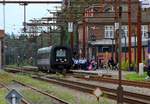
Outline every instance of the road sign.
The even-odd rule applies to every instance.
[[[9,103],[10,104],[20,104],[21,98],[22,100],[22,96],[23,95],[19,94],[20,93],[15,90],[15,89],[13,89],[7,94],[6,99]]]
[[[102,91],[98,88],[96,88],[93,93],[96,97],[97,99],[97,101],[99,101],[99,97],[102,95]]]

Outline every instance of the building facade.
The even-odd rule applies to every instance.
[[[85,33],[85,46],[86,52],[85,50],[86,56],[87,58],[92,59],[92,58],[97,59],[101,58],[105,61],[106,61],[111,57],[115,57],[115,38],[114,40],[115,34],[115,30],[116,32],[115,25],[115,3],[105,3],[104,1],[104,4],[98,4],[92,5],[89,7],[85,9],[85,32],[82,31],[84,31],[83,27],[83,23],[80,23],[78,33],[79,31],[79,48],[81,52],[79,53],[81,53],[84,45],[83,40],[83,33]],[[137,31],[138,5],[138,0],[131,0],[131,46],[132,62],[137,61]],[[127,0],[122,0],[123,3],[121,4],[122,10],[121,27],[123,31],[122,34],[121,45],[122,43],[122,60],[128,59],[128,5]],[[150,9],[142,9],[142,20],[141,18],[142,23],[141,27],[142,43],[142,56],[143,60],[146,60],[147,54],[147,39],[148,33],[150,30]],[[107,1],[112,1],[110,0],[104,0]]]

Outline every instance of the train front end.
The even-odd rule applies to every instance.
[[[70,71],[68,70],[71,68],[72,64],[72,53],[70,48],[65,46],[56,46],[52,49],[51,53],[52,51],[51,56],[52,54],[51,59],[51,68],[61,72],[64,70]]]

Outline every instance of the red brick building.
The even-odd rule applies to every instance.
[[[115,25],[115,3],[105,3],[103,4],[98,4],[92,5],[89,7],[85,9],[85,41],[86,57],[92,59],[90,58],[94,58],[103,57],[105,61],[113,55],[114,57],[115,53],[115,39],[114,41],[115,28],[114,23]],[[132,35],[131,40],[131,44],[132,50],[131,48],[132,56],[132,61],[134,61],[138,59],[134,56],[137,56],[137,20],[138,0],[131,0],[131,25],[132,23],[131,30],[131,35]],[[128,7],[127,0],[122,0],[123,3],[121,4],[122,10],[122,16],[121,21],[122,25],[121,27],[124,31],[124,36],[123,36],[121,41],[122,43],[122,59],[125,59],[125,56],[128,60]],[[147,32],[150,31],[150,9],[142,9],[142,23],[141,27],[142,43],[142,56],[143,60],[145,60],[147,53]],[[79,26],[79,31],[78,29],[79,35],[79,47],[81,51],[83,48],[83,27],[82,22]],[[110,0],[104,0],[107,1],[112,1]]]

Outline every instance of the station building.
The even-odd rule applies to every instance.
[[[99,59],[99,58],[106,62],[110,57],[115,56],[115,41],[114,37],[115,33],[115,18],[108,18],[110,17],[114,17],[115,15],[116,14],[112,12],[115,12],[115,3],[105,3],[101,5],[100,4],[96,4],[92,5],[91,6],[85,9],[85,26],[86,24],[85,33],[85,38],[86,42],[85,47],[86,51],[86,57],[90,59],[94,58],[95,59]],[[138,0],[131,0],[131,25],[132,23],[131,30],[131,46],[132,62],[136,62],[137,60],[137,31],[138,3],[139,3]],[[121,42],[122,48],[122,52],[121,54],[122,60],[128,59],[128,6],[127,2],[121,4],[122,10],[121,27],[123,31],[122,36]],[[145,61],[147,57],[147,50],[148,32],[150,32],[150,8],[146,8],[148,9],[141,9],[142,13],[142,17],[141,21],[142,21],[141,25],[142,45],[142,57],[143,61]],[[80,52],[83,48],[83,24],[82,22],[79,26],[78,33],[79,31],[79,46]],[[111,0],[107,0],[109,1]]]

